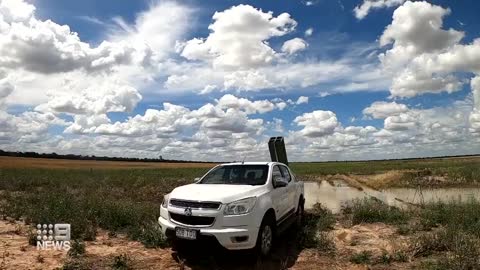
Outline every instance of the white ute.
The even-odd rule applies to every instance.
[[[166,195],[160,209],[160,216],[158,220],[164,234],[171,239],[185,239],[193,241],[209,238],[214,238],[224,247],[230,250],[251,249],[256,248],[262,256],[268,255],[271,249],[275,234],[279,233],[296,222],[301,222],[304,209],[304,187],[303,182],[299,182],[286,164],[278,162],[243,162],[218,165],[209,171],[200,179],[196,179],[195,183],[175,188],[172,192]]]

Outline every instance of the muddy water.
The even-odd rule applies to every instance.
[[[480,188],[442,188],[418,190],[410,188],[396,188],[379,191],[371,189],[367,187],[363,187],[363,191],[349,186],[339,179],[330,183],[324,180],[320,183],[314,182],[305,182],[305,195],[306,199],[305,208],[311,208],[316,202],[320,203],[336,213],[340,211],[343,204],[353,199],[359,199],[363,198],[374,197],[390,205],[399,206],[403,206],[405,202],[414,203],[418,203],[436,201],[448,201],[455,199],[466,200],[470,198],[474,198],[480,201]]]

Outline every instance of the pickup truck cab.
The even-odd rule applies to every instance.
[[[160,209],[160,216],[158,220],[163,232],[168,238],[175,239],[179,238],[194,241],[210,237],[215,239],[224,247],[230,250],[251,249],[255,248],[264,256],[268,255],[272,247],[274,236],[295,223],[301,223],[304,209],[304,187],[303,182],[298,181],[287,165],[277,162],[246,162],[244,163],[231,163],[219,165],[213,168],[193,184],[177,187],[170,193],[166,195]]]

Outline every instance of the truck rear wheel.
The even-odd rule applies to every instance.
[[[303,224],[304,218],[304,205],[303,200],[300,200],[299,204],[297,208],[296,215],[296,225],[299,229]]]
[[[267,215],[268,216],[265,216],[260,227],[259,233],[257,238],[256,249],[260,254],[260,255],[264,257],[269,255],[273,246],[275,223],[271,216]]]

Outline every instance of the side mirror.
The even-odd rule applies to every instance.
[[[197,177],[195,178],[194,178],[193,182],[195,183],[199,182],[201,178]]]
[[[274,187],[277,188],[281,187],[285,187],[289,184],[288,183],[284,177],[277,177],[275,178],[274,179]]]

